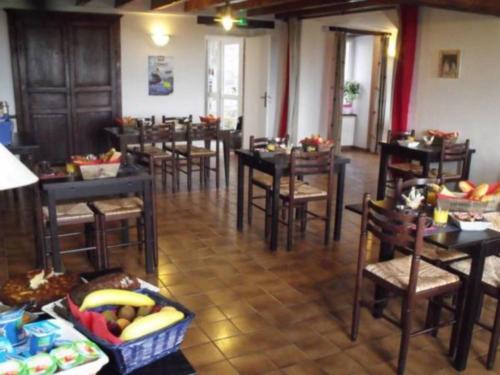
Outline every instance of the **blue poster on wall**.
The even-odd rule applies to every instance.
[[[148,56],[148,79],[149,95],[155,96],[168,95],[172,94],[174,89],[173,66],[173,57],[159,56]]]

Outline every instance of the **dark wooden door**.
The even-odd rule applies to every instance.
[[[119,16],[91,14],[8,10],[11,46],[13,59],[16,106],[20,130],[29,133],[40,144],[41,150],[40,154],[41,158],[55,162],[66,161],[70,155],[103,152],[106,146],[102,129],[112,123],[113,119],[121,114],[120,48],[119,39],[120,31]]]

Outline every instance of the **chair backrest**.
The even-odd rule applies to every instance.
[[[388,130],[387,135],[387,142],[390,143],[395,142],[399,140],[403,140],[411,136],[411,137],[415,137],[415,131],[414,129],[402,132],[393,132],[392,130]]]
[[[434,184],[441,185],[441,179],[437,178],[417,178],[406,180],[401,178],[397,178],[395,186],[395,198],[398,203],[402,199],[402,195],[414,187],[419,189],[423,189],[426,194],[428,189],[429,185]]]
[[[184,124],[191,123],[193,118],[193,116],[192,115],[177,117],[170,117],[163,115],[162,117],[162,121],[163,123],[170,122],[176,122],[179,124]]]
[[[439,166],[438,171],[438,177],[445,181],[444,167],[444,163],[449,162],[457,162],[457,175],[460,175],[460,179],[466,179],[469,171],[468,170],[469,166],[468,164],[469,148],[470,142],[468,138],[464,143],[455,143],[443,140],[441,148],[441,153]]]
[[[164,143],[175,143],[175,122],[167,122],[160,124],[148,127],[146,127],[142,121],[138,121],[139,131],[139,136],[140,150],[144,151],[145,144]]]
[[[191,152],[192,146],[192,142],[198,140],[208,142],[210,147],[211,141],[215,141],[217,152],[220,147],[220,120],[214,122],[210,123],[187,123],[186,127],[187,137],[187,149],[188,153]]]
[[[290,173],[289,177],[290,195],[292,201],[294,198],[295,186],[298,178],[304,178],[302,176],[328,174],[327,193],[329,201],[333,195],[334,169],[334,149],[332,145],[327,151],[306,152],[299,148],[293,149],[290,158]]]
[[[369,194],[365,194],[363,201],[363,213],[362,217],[358,259],[358,273],[363,271],[365,267],[366,257],[366,249],[368,237],[368,233],[379,239],[383,245],[398,248],[411,255],[412,259],[409,282],[409,286],[407,290],[408,295],[414,295],[416,290],[421,254],[424,245],[423,239],[426,217],[424,214],[418,214],[401,212],[394,210],[391,206],[385,207],[379,203],[375,202],[371,199]]]
[[[279,137],[273,138],[263,137],[257,138],[253,136],[250,136],[250,142],[249,140],[250,150],[262,150],[266,149],[269,144],[273,143],[279,146],[283,147],[287,147],[289,142],[289,136],[288,134],[284,137]]]

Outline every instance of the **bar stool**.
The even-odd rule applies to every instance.
[[[99,236],[99,226],[94,212],[88,207],[86,203],[81,202],[79,203],[73,203],[61,204],[56,206],[57,224],[60,227],[80,225],[84,225],[84,232],[72,232],[59,234],[58,238],[65,238],[81,236],[83,234],[85,237],[85,247],[60,251],[60,255],[71,253],[86,252],[89,258],[97,269],[103,269],[102,258],[102,246]],[[51,236],[49,232],[49,210],[45,205],[42,209],[42,215],[43,225],[42,227],[43,235],[42,247],[43,245],[42,264],[47,269],[47,255],[51,254],[53,260],[55,256],[50,248]],[[91,256],[95,253],[95,257]]]
[[[139,250],[142,251],[142,247],[145,243],[144,238],[144,218],[143,201],[137,197],[130,197],[126,198],[118,198],[105,200],[95,201],[91,203],[92,208],[96,211],[97,217],[103,256],[102,262],[105,268],[109,268],[109,263],[108,250],[113,248],[137,245]],[[134,227],[137,229],[137,241],[134,242],[122,240],[122,242],[112,245],[108,244],[108,233],[126,230]],[[131,226],[110,228],[109,225],[114,222],[127,221],[135,220],[137,225]],[[155,266],[157,263],[157,255],[155,250],[154,258]]]

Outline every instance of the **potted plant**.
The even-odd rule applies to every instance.
[[[353,112],[352,111],[352,104],[355,99],[359,96],[360,92],[360,85],[358,82],[352,81],[346,81],[344,85],[344,109],[349,113]]]

